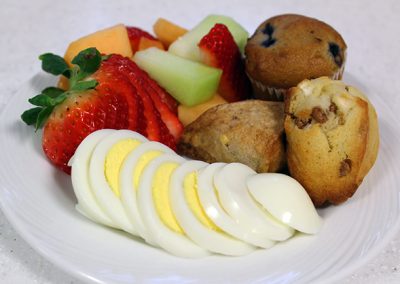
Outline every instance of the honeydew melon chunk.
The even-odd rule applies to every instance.
[[[137,65],[149,74],[158,84],[164,88],[177,100],[182,104],[188,106],[193,106],[207,101],[216,93],[222,72],[222,70],[206,66],[200,63],[191,61],[172,54],[168,52],[160,50],[156,48],[151,48],[137,52],[133,59]]]
[[[218,15],[209,15],[195,27],[187,33],[171,44],[168,51],[176,55],[192,60],[201,62],[200,52],[198,46],[198,44],[203,37],[207,34],[216,23],[220,23],[226,25],[231,33],[241,52],[243,54],[246,43],[249,35],[247,31],[239,24],[230,17]]]

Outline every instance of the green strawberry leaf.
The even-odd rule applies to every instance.
[[[37,118],[39,114],[43,108],[41,107],[36,107],[25,111],[21,116],[21,119],[28,125],[32,125],[36,123],[37,119]]]
[[[54,107],[65,101],[71,93],[76,93],[81,92],[95,88],[99,83],[95,80],[88,80],[87,77],[97,71],[100,67],[102,60],[107,60],[110,56],[102,56],[96,48],[87,48],[79,53],[72,61],[73,66],[71,68],[62,57],[51,53],[46,53],[39,56],[39,58],[42,62],[42,69],[46,72],[56,75],[63,75],[69,79],[69,89],[66,91],[56,87],[48,87],[41,91],[42,93],[28,100],[31,104],[37,106],[26,111],[21,116],[21,118],[26,124],[31,125],[35,124],[36,130],[44,125],[45,122],[52,112]]]
[[[53,99],[53,104],[51,105],[55,106],[62,103],[68,96],[71,93],[69,92],[64,92],[64,93]]]
[[[47,96],[51,98],[55,98],[59,96],[60,95],[65,92],[64,90],[56,87],[48,87],[43,90],[42,89],[42,94]]]
[[[37,117],[37,119],[35,125],[36,130],[37,130],[43,126],[45,122],[52,112],[54,108],[54,106],[47,106],[49,107],[42,108],[42,109],[39,113]]]
[[[36,96],[31,98],[28,100],[32,105],[39,106],[48,106],[52,105],[53,99],[46,95],[40,94]]]
[[[100,52],[95,48],[87,48],[79,53],[78,55],[73,58],[72,63],[79,66],[80,70],[79,75],[79,79],[82,79],[92,74],[96,71],[97,71],[100,66],[102,59]]]
[[[98,84],[99,83],[95,80],[92,80],[88,81],[81,81],[76,83],[71,89],[71,91],[82,91],[95,88]]]
[[[42,62],[42,68],[45,72],[50,73],[54,75],[63,75],[69,78],[70,76],[69,67],[65,60],[60,56],[50,53],[46,53],[41,55],[40,54],[39,58]]]

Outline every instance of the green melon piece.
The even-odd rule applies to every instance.
[[[146,71],[158,84],[164,88],[178,101],[182,104],[188,106],[193,106],[209,100],[217,91],[222,70],[210,67],[175,55],[165,51],[160,50],[156,48],[150,48],[145,50],[137,52],[133,59],[139,67]]]
[[[209,15],[201,22],[195,27],[187,33],[171,44],[168,51],[176,55],[192,60],[197,61],[201,61],[200,53],[199,51],[198,44],[203,37],[207,34],[216,23],[221,23],[227,26],[239,48],[243,55],[245,45],[246,45],[249,34],[241,25],[236,22],[231,18],[226,16],[216,15]]]

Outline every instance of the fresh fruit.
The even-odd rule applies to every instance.
[[[111,108],[117,113],[124,111],[121,107],[117,108],[106,103],[102,96],[116,96],[113,94],[108,94],[100,95],[93,90],[82,93],[76,93],[69,95],[67,99],[62,103],[56,106],[47,120],[43,130],[42,145],[43,151],[53,164],[67,173],[70,173],[70,167],[66,166],[78,146],[85,137],[96,130],[106,128],[106,123],[109,118],[107,114]]]
[[[204,36],[199,43],[199,45],[202,62],[212,67],[218,68],[223,70],[220,83],[218,90],[222,97],[229,102],[234,102],[246,99],[251,95],[251,86],[248,78],[245,72],[245,68],[240,51],[230,32],[226,26],[222,24],[216,24],[207,35]]]
[[[159,50],[164,50],[164,46],[163,45],[160,41],[146,38],[147,37],[141,37],[139,41],[138,50],[139,51],[147,49],[151,47],[155,47],[161,49]]]
[[[185,126],[191,123],[196,120],[199,116],[207,110],[217,105],[227,103],[227,101],[223,99],[220,95],[216,94],[209,100],[196,106],[190,107],[181,104],[178,108],[178,115],[179,119],[182,123]]]
[[[129,39],[128,34],[126,27],[122,24],[118,24],[118,25],[102,30],[96,32],[81,38],[77,40],[70,43],[64,56],[65,61],[70,65],[73,58],[81,51],[85,49],[90,47],[94,47],[102,54],[111,54],[113,53],[128,57],[132,57],[133,54]]]
[[[27,125],[35,125],[37,130],[44,125],[43,138],[43,148],[50,161],[69,174],[70,168],[66,165],[80,142],[88,135],[96,130],[105,128],[118,129],[130,129],[146,135],[149,139],[159,141],[174,149],[183,131],[183,127],[176,114],[176,101],[130,59],[116,54],[101,56],[98,50],[94,48],[90,48],[79,53],[72,61],[73,66],[69,67],[67,63],[62,57],[49,53],[40,56],[43,70],[54,75],[63,75],[69,88],[65,90],[59,88],[51,87],[45,89],[38,95],[28,100],[36,107],[24,112],[21,117]]]
[[[158,39],[162,42],[165,47],[167,48],[176,40],[180,37],[187,33],[187,30],[165,19],[161,18],[159,18],[153,26],[153,30]]]
[[[124,97],[127,103],[128,107],[128,124],[127,129],[133,130],[142,134],[146,135],[146,128],[147,124],[143,112],[143,103],[141,98],[138,94],[136,89],[119,71],[118,67],[109,60],[104,60],[102,64],[98,71],[91,76],[100,83],[95,89],[98,90],[105,88],[117,93]],[[110,55],[112,57],[118,55]]]
[[[147,121],[146,133],[148,138],[153,141],[158,141],[163,143],[174,149],[176,148],[176,142],[178,138],[173,136],[162,119],[161,113],[170,109],[161,100],[153,90],[148,91],[149,86],[148,81],[152,80],[146,73],[139,69],[135,63],[128,58],[116,55],[112,55],[109,59],[110,64],[115,64],[118,68],[119,72],[128,79],[131,84],[136,88],[138,94],[141,98],[143,103],[144,116]],[[172,115],[176,117],[176,124],[169,124],[168,127],[171,127],[173,132],[180,136],[181,132],[183,132],[174,128],[181,128],[181,124],[176,116],[172,112]],[[165,107],[160,112],[157,107],[161,106]]]
[[[229,17],[217,15],[210,15],[207,17],[194,28],[174,42],[169,47],[168,51],[176,55],[192,60],[197,61],[201,61],[198,45],[199,41],[205,36],[216,23],[221,23],[227,26],[239,48],[239,50],[243,53],[245,44],[247,43],[248,36],[248,32],[240,25],[231,18]]]
[[[164,51],[159,50],[155,48],[150,48],[136,53],[134,59],[138,66],[144,70],[176,99],[181,103],[187,106],[193,106],[209,100],[216,91],[218,87],[222,71],[218,69],[209,67],[199,63],[188,60]]]
[[[63,90],[67,90],[69,87],[69,85],[68,78],[62,75],[61,75],[57,84],[57,87]]]
[[[128,34],[128,35],[132,50],[133,54],[135,54],[138,50],[142,50],[147,48],[150,46],[154,46],[159,47],[164,50],[162,43],[149,33],[137,27],[128,26],[126,27]]]

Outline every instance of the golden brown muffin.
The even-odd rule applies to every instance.
[[[285,109],[286,115],[284,124],[287,142],[287,157],[290,174],[304,186],[316,206],[320,206],[328,203],[337,204],[343,202],[353,195],[376,160],[379,143],[379,135],[377,118],[375,110],[366,97],[354,87],[348,86],[342,82],[323,77],[313,80],[305,80],[296,87],[289,89],[285,101]]]
[[[284,107],[282,102],[269,102],[257,100],[251,100],[234,103],[219,105],[208,110],[192,123],[186,127],[180,143],[178,145],[178,152],[191,158],[205,161],[210,163],[215,162],[239,162],[247,165],[258,172],[276,172],[282,169],[286,164],[285,152],[283,134]]]
[[[303,80],[327,76],[334,79],[340,79],[343,72],[346,56],[346,45],[340,34],[330,26],[316,19],[294,14],[287,14],[274,17],[267,20],[260,25],[248,42],[245,49],[246,59],[246,71],[252,83],[256,99],[283,100],[283,95],[289,87],[294,87]]]

